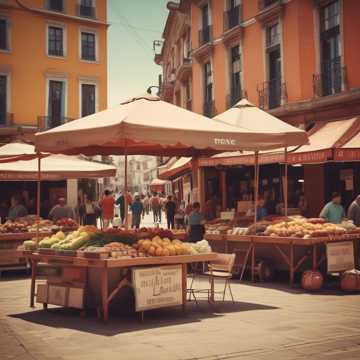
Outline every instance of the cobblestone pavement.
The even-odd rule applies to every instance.
[[[305,293],[299,289],[290,289],[285,285],[269,285],[265,286],[233,282],[232,288],[237,301],[234,306],[229,302],[211,308],[206,302],[189,305],[185,314],[177,309],[167,309],[146,313],[143,324],[136,315],[113,315],[107,325],[96,318],[94,313],[82,319],[77,311],[54,308],[44,311],[39,305],[34,309],[28,308],[29,279],[11,276],[0,281],[0,359],[43,360],[105,360],[120,359],[131,360],[154,359],[161,360],[184,359],[214,360],[225,359],[259,360],[272,359],[281,360],[306,359],[333,360],[360,359],[360,295],[343,293],[330,290],[315,294]]]

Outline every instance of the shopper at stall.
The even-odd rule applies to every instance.
[[[185,216],[185,201],[181,201],[180,206],[178,207],[174,217],[175,221],[175,225],[176,229],[184,229],[185,223],[184,224]]]
[[[212,199],[206,201],[205,206],[203,210],[204,214],[204,218],[208,221],[215,219],[216,215],[216,205],[214,200]]]
[[[104,228],[108,228],[110,224],[112,224],[114,213],[115,200],[110,190],[104,190],[104,195],[99,204],[102,211],[103,226]]]
[[[336,224],[340,224],[345,216],[345,212],[343,207],[341,204],[341,196],[339,193],[335,192],[332,195],[331,201],[326,204],[322,210],[320,214],[320,217],[325,219],[328,222]]]
[[[135,199],[131,205],[132,219],[132,227],[138,229],[140,228],[141,218],[143,210],[143,204],[141,200],[139,195],[138,195],[134,197],[136,198]]]
[[[116,201],[116,205],[119,206],[120,219],[121,219],[122,224],[124,224],[125,216],[125,197],[123,193],[121,192],[119,197],[118,197]]]
[[[164,206],[165,208],[166,215],[167,221],[167,225],[168,229],[174,229],[175,221],[174,221],[176,210],[176,204],[171,195],[170,194],[167,198],[167,201]]]
[[[194,202],[192,207],[193,209],[189,217],[189,224],[188,228],[189,238],[189,242],[196,242],[202,240],[205,232],[204,224],[205,222],[203,215],[200,211],[200,203],[198,202]]]
[[[348,219],[352,220],[355,226],[360,227],[360,196],[359,194],[351,204],[348,209]]]
[[[100,209],[98,207],[93,198],[90,194],[85,194],[84,198],[84,202],[81,209],[81,206],[79,209],[80,211],[80,208],[83,215],[84,223],[86,225],[91,225],[96,226],[97,224],[97,213],[98,215]]]
[[[75,219],[75,216],[73,208],[67,205],[65,198],[61,197],[58,200],[58,204],[53,207],[50,211],[49,216],[49,218],[56,222],[57,221],[61,219],[68,218]]]
[[[22,200],[20,196],[19,195],[15,195],[11,197],[11,203],[10,208],[8,214],[8,219],[11,220],[15,220],[18,218],[28,215],[28,211],[24,205],[22,204]]]

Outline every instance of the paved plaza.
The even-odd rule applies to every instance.
[[[277,359],[321,359],[332,360],[360,358],[360,295],[343,293],[332,288],[315,294],[306,293],[299,289],[290,289],[284,284],[269,285],[233,282],[233,290],[236,300],[235,306],[228,302],[212,307],[202,300],[197,307],[194,303],[190,303],[185,314],[179,309],[164,309],[146,313],[143,324],[137,315],[121,315],[113,313],[107,325],[90,313],[85,318],[81,318],[78,311],[53,307],[44,312],[39,304],[35,309],[28,308],[30,279],[16,275],[5,275],[0,282],[0,337],[1,359],[42,360],[102,360],[123,359],[130,360],[153,359],[164,360],[181,359],[185,360],[196,359],[206,360],[225,359]]]

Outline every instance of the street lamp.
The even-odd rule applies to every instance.
[[[156,85],[152,85],[154,86],[149,86],[147,89],[147,93],[150,94],[152,94],[152,88],[157,88],[158,90],[156,94],[158,96],[160,96],[160,86]]]

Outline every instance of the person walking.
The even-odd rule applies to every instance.
[[[84,202],[82,206],[79,209],[83,215],[84,225],[90,225],[97,226],[97,214],[99,211],[97,205],[94,200],[90,194],[85,194],[84,198]]]
[[[151,207],[152,207],[154,223],[160,222],[161,224],[161,208],[160,199],[158,195],[158,194],[155,193],[151,200]]]
[[[171,195],[170,194],[167,198],[167,202],[165,204],[165,209],[167,221],[167,225],[168,229],[174,229],[174,219],[176,211],[176,204],[173,200]]]
[[[136,195],[135,198],[134,202],[131,204],[132,218],[132,227],[138,229],[140,228],[141,217],[143,212],[143,204],[141,201],[140,196]]]
[[[348,209],[348,219],[352,220],[355,226],[360,227],[360,196],[359,194],[351,204]]]
[[[125,197],[123,193],[122,191],[117,199],[115,204],[119,206],[120,218],[123,226],[124,223],[125,217]]]
[[[332,195],[331,201],[326,204],[322,210],[319,217],[323,218],[330,223],[338,224],[341,223],[345,216],[345,212],[343,207],[341,204],[341,196],[339,193],[335,192]]]
[[[175,214],[175,225],[176,229],[184,229],[185,209],[185,202],[183,201],[181,201],[180,205],[177,210]]]
[[[106,190],[104,191],[104,195],[99,204],[102,210],[103,226],[105,229],[109,227],[110,224],[112,224],[114,213],[115,200],[110,190]]]

